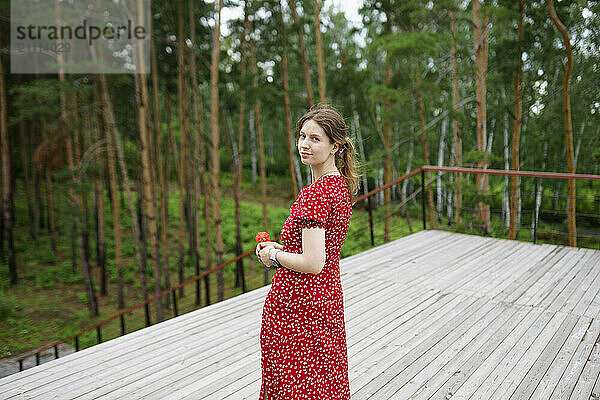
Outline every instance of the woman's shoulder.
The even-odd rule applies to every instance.
[[[345,196],[345,194],[349,194],[346,181],[343,175],[326,175],[312,184],[305,187],[308,193],[329,198],[332,200],[337,200]]]

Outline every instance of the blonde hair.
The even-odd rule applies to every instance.
[[[317,104],[301,117],[295,127],[298,133],[306,121],[311,120],[315,121],[325,132],[331,142],[339,144],[340,148],[335,154],[335,165],[344,177],[348,186],[349,192],[353,203],[358,192],[360,183],[359,179],[361,175],[359,171],[359,167],[356,155],[356,151],[352,140],[348,135],[346,123],[341,115],[332,107],[326,104]]]

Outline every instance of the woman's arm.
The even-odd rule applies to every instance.
[[[298,272],[316,274],[320,273],[325,264],[325,229],[321,228],[314,228],[306,229],[302,229],[302,243],[303,253],[300,254],[280,251],[276,254],[277,259],[282,266]],[[269,257],[271,252],[276,248],[271,245],[263,248],[259,253],[265,265],[270,266],[271,264]]]

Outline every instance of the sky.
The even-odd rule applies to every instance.
[[[361,18],[358,11],[362,4],[362,0],[324,0],[321,2],[322,8],[328,8],[332,6],[336,9],[343,11],[345,14],[347,19],[352,22],[356,26],[361,26]],[[226,22],[231,19],[242,18],[243,16],[243,2],[242,5],[238,7],[234,7],[224,8],[222,12],[222,35],[228,36],[229,32],[227,31]]]

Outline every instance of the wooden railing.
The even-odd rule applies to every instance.
[[[40,353],[50,349],[54,348],[55,358],[59,358],[58,345],[75,340],[75,350],[79,352],[79,337],[88,332],[96,330],[99,344],[102,340],[101,327],[119,317],[121,325],[121,335],[126,334],[124,315],[144,307],[146,315],[146,326],[151,326],[149,304],[171,294],[173,316],[179,316],[178,309],[176,291],[192,283],[196,282],[233,263],[254,253],[254,248],[179,284],[156,295],[143,302],[128,308],[75,334],[63,339],[52,342],[29,352],[18,358],[19,370],[23,371],[23,361],[30,357],[36,356],[36,365],[40,365]],[[438,171],[452,173],[481,174],[525,177],[542,178],[589,180],[600,180],[600,175],[539,172],[484,169],[451,167],[431,166],[427,165],[414,170],[403,176],[356,198],[355,204],[367,200],[367,209],[369,213],[369,222],[371,237],[371,244],[374,245],[374,222],[371,203],[372,196],[405,180],[420,174],[421,178],[420,186],[423,229],[426,229],[426,211],[424,191],[426,186],[432,182],[425,182],[425,171]],[[416,191],[412,196],[417,195]],[[275,242],[280,238],[276,237]]]

